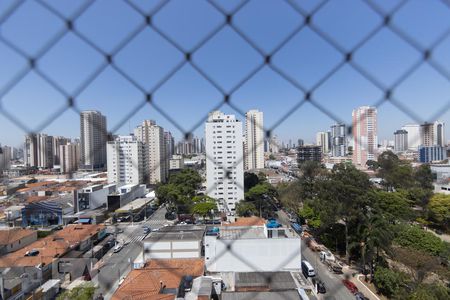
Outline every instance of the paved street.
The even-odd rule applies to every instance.
[[[145,238],[145,235],[142,226],[147,225],[152,229],[160,228],[161,227],[169,222],[165,218],[166,209],[163,207],[156,211],[149,217],[147,221],[137,222],[133,224],[120,224],[116,226],[117,230],[123,230],[123,233],[119,233],[117,236],[117,241],[122,242],[129,242],[119,253],[113,253],[113,249],[106,253],[102,260],[103,260],[102,266],[98,275],[94,277],[93,281],[99,284],[99,288],[98,293],[102,293],[107,300],[111,297],[118,285],[120,280],[126,276],[130,272],[132,263],[142,251],[142,245],[141,241]],[[110,226],[110,230],[113,232],[115,226]]]
[[[319,299],[334,299],[338,300],[355,299],[355,296],[350,293],[347,289],[342,283],[343,276],[329,272],[326,266],[322,263],[320,261],[318,253],[311,251],[303,241],[301,245],[302,251],[302,259],[304,259],[311,263],[315,270],[318,277],[324,282],[327,292],[325,295],[320,294]],[[278,221],[286,226],[290,226],[289,218],[281,209],[278,213]]]

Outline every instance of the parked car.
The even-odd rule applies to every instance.
[[[116,253],[120,252],[122,250],[123,246],[123,244],[119,244],[121,243],[117,244],[114,248],[113,252]]]
[[[25,256],[37,256],[39,254],[39,250],[34,249],[27,251],[25,254]]]
[[[368,300],[370,299],[364,296],[366,295],[362,294],[364,293],[359,292],[355,293],[355,299],[358,300]]]
[[[342,280],[342,281],[344,285],[352,294],[356,294],[358,291],[358,289],[354,283],[349,280],[345,279]]]

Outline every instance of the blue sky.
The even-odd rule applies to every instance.
[[[192,60],[218,87],[205,80],[197,70],[188,63],[154,91],[152,101],[186,131],[199,124],[195,131],[200,137],[203,133],[202,121],[210,110],[220,105],[223,99],[223,92],[231,94],[230,103],[242,112],[256,107],[264,112],[264,125],[285,141],[300,138],[312,142],[317,131],[327,130],[335,121],[316,107],[322,107],[339,120],[350,123],[352,108],[378,103],[385,93],[346,63],[332,76],[317,86],[319,80],[343,61],[343,56],[312,29],[305,27],[271,57],[272,65],[297,82],[307,90],[314,89],[312,95],[315,105],[307,103],[298,107],[305,94],[266,65],[235,91],[234,87],[263,62],[263,56],[230,27],[226,26],[213,35],[210,40],[192,54]],[[73,95],[82,83],[104,62],[104,56],[70,31],[36,62],[38,67],[47,77],[59,84],[63,91],[57,91],[32,70],[16,85],[4,95],[5,87],[27,66],[27,60],[12,50],[8,43],[31,57],[37,55],[45,44],[64,29],[65,23],[36,1],[26,1],[0,25],[0,101],[0,143],[16,146],[22,143],[25,130],[4,116],[13,115],[30,131],[47,124],[40,132],[71,137],[79,137],[79,116],[71,109],[65,111],[67,95]],[[397,103],[383,102],[378,109],[379,139],[392,139],[392,133],[404,124],[432,120],[437,117],[449,124],[450,112],[444,108],[450,103],[450,81],[425,62],[413,71],[409,77],[392,91]],[[151,105],[136,108],[145,98],[142,92],[111,67],[106,67],[74,100],[79,109],[97,109],[107,116],[109,129],[123,135],[145,119],[152,119],[179,138],[183,133]],[[114,63],[146,91],[153,91],[163,77],[184,61],[184,54],[151,28],[145,28],[114,56]],[[450,74],[450,36],[438,40],[450,27],[450,7],[439,0],[410,0],[393,15],[391,22],[424,49],[432,48],[432,59],[445,74]],[[233,17],[232,23],[251,39],[262,54],[272,53],[282,41],[304,22],[304,18],[282,0],[253,0],[244,5]],[[204,38],[224,22],[225,16],[207,1],[172,0],[152,17],[152,24],[169,37],[184,51],[189,52]],[[383,86],[388,88],[422,57],[420,52],[400,38],[391,29],[383,28],[354,53],[353,60]],[[384,20],[363,1],[359,0],[330,0],[312,16],[312,25],[332,38],[344,52],[350,51]],[[108,53],[114,50],[127,35],[143,24],[144,18],[123,1],[101,0],[95,2],[74,21],[75,28],[102,51]],[[42,0],[66,18],[71,18],[87,1],[63,0]],[[158,6],[160,1],[129,0],[146,15]],[[401,1],[390,0],[372,0],[386,15]],[[314,10],[321,1],[292,0],[307,14]],[[216,0],[216,4],[228,13],[234,10],[242,1]],[[1,0],[0,5],[0,22],[16,0]],[[242,121],[244,117],[227,104],[219,108],[228,113],[235,113]],[[135,114],[127,119],[123,119],[135,110]],[[405,114],[404,107],[411,113]]]

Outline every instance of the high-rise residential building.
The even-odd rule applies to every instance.
[[[170,131],[166,131],[165,133],[164,131],[164,139],[166,146],[166,151],[169,158],[171,158],[175,153],[175,145],[174,138],[171,133]]]
[[[207,190],[210,197],[215,198],[218,202],[219,209],[228,213],[234,214],[237,202],[244,199],[244,193],[243,186],[244,182],[243,173],[243,163],[242,159],[243,155],[242,123],[233,115],[227,115],[219,111],[215,111],[210,113],[205,125],[206,155],[208,158],[206,161],[206,166]]]
[[[347,145],[346,132],[346,128],[345,124],[340,123],[342,124],[335,124],[331,126],[330,139],[331,155],[334,157],[345,157],[347,154]]]
[[[64,174],[76,172],[78,170],[80,159],[80,147],[79,143],[66,143],[68,144],[61,145],[59,146],[60,164],[60,171]]]
[[[36,137],[37,145],[37,167],[46,169],[49,168],[53,168],[54,164],[54,158],[53,137],[46,134],[37,134],[37,139]]]
[[[37,134],[29,134],[25,136],[24,153],[24,162],[26,167],[37,167]]]
[[[367,161],[368,160],[376,160],[376,153],[378,145],[377,126],[377,110],[375,107],[363,106],[352,111],[353,139],[354,144],[353,147],[353,163],[360,166],[365,166]]]
[[[445,145],[445,125],[443,122],[437,121],[433,123],[426,123],[421,125],[420,128],[420,133],[421,145],[426,146],[432,146],[436,145],[441,147]]]
[[[303,146],[304,144],[304,140],[302,139],[298,139],[298,143],[297,141],[298,145],[299,146]]]
[[[420,125],[416,124],[407,124],[402,127],[402,131],[403,130],[407,131],[408,135],[408,149],[410,150],[417,151],[419,146],[421,143],[420,129]]]
[[[1,146],[0,149],[0,172],[4,170],[6,170],[10,169],[11,163],[12,154],[12,150],[11,147],[7,146]]]
[[[329,152],[330,148],[330,132],[318,132],[316,135],[316,144],[317,146],[321,146],[321,150],[323,154],[325,154]]]
[[[106,145],[108,138],[106,117],[102,115],[99,111],[94,111],[83,111],[80,115],[80,130],[81,142],[80,146],[81,168],[87,170],[103,170],[106,166]]]
[[[109,141],[107,144],[107,165],[108,183],[115,183],[120,185],[129,184],[140,184],[146,182],[148,169],[146,166],[146,150],[143,143],[139,141],[133,136],[120,136],[114,141]]]
[[[398,130],[394,132],[394,151],[397,152],[403,152],[408,150],[408,132],[405,130]]]
[[[253,169],[260,169],[264,168],[264,139],[263,116],[263,112],[256,110],[251,110],[246,113],[245,143],[244,151],[245,155],[244,160],[244,167],[246,170]]]
[[[431,162],[440,161],[447,159],[447,151],[446,147],[441,146],[437,145],[429,146],[425,146],[421,145],[420,147],[419,145],[419,161],[423,163],[427,163]]]
[[[60,165],[60,147],[61,145],[65,145],[70,142],[70,139],[60,136],[54,136],[53,139],[53,156],[54,154],[53,163],[55,165]]]
[[[299,145],[297,154],[298,162],[300,163],[308,161],[312,161],[321,162],[322,160],[322,146],[314,145],[302,145],[304,146],[300,146]]]
[[[270,137],[269,146],[269,152],[274,153],[278,153],[279,151],[279,143],[277,135],[273,135],[275,136]]]
[[[143,142],[146,153],[148,183],[155,184],[162,182],[166,182],[167,178],[168,178],[169,158],[166,151],[166,144],[164,136],[164,129],[156,124],[156,122],[152,120],[144,120],[142,124],[134,129],[134,133],[138,141]]]

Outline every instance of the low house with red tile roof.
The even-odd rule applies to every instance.
[[[43,265],[50,265],[54,259],[66,255],[73,250],[88,250],[91,241],[97,239],[99,235],[104,231],[105,227],[102,225],[68,225],[67,227],[44,238],[38,240],[16,251],[10,253],[4,256],[0,257],[0,268],[17,267],[30,267],[42,264]],[[38,250],[37,254],[33,256],[26,256],[32,250]]]
[[[147,300],[171,300],[176,298],[180,293],[184,295],[184,282],[193,282],[191,280],[204,274],[204,259],[191,258],[193,259],[156,259],[149,261],[143,269],[132,270],[120,286],[112,297],[112,300],[132,299]]]
[[[37,232],[33,230],[18,228],[9,228],[0,230],[0,255],[2,255],[19,250],[20,249],[29,245],[37,240]]]

